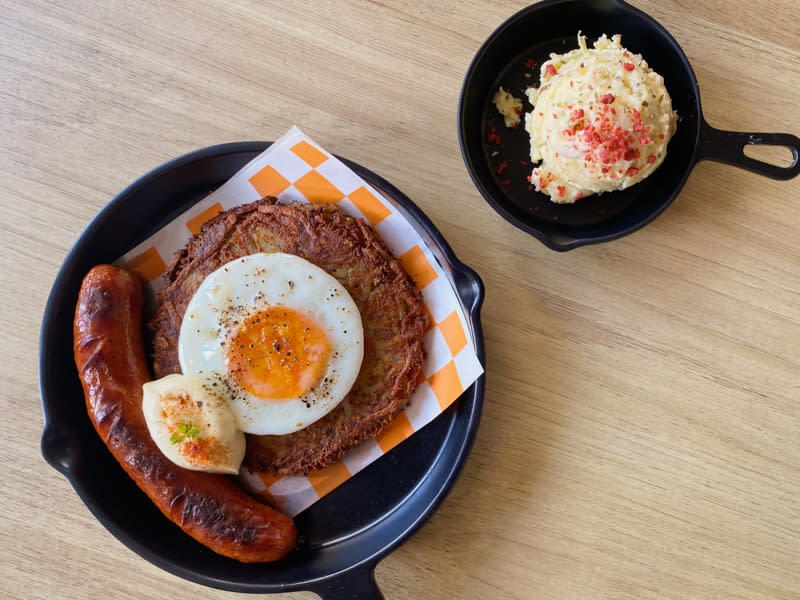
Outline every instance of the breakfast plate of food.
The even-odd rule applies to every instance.
[[[239,592],[283,592],[306,589],[324,597],[380,595],[372,574],[378,561],[410,536],[430,517],[455,483],[472,446],[481,414],[484,379],[480,374],[426,422],[415,407],[415,387],[439,394],[421,342],[433,318],[411,276],[382,239],[364,219],[352,218],[326,203],[297,204],[269,196],[214,211],[162,265],[158,278],[128,255],[206,199],[272,145],[268,142],[241,142],[202,149],[168,162],[137,180],[100,211],[71,249],[53,285],[44,316],[40,342],[40,386],[45,423],[41,448],[46,461],[66,476],[87,507],[116,538],[144,558],[174,574],[205,585]],[[483,343],[480,318],[484,287],[477,273],[459,261],[436,227],[409,198],[381,177],[350,161],[337,159],[370,186],[422,242],[454,294],[475,359],[483,364]],[[364,445],[386,433],[399,415],[413,430],[365,459]],[[313,473],[345,464],[353,474],[324,489],[307,485]],[[249,468],[251,487],[236,473]]]

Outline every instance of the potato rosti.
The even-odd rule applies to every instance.
[[[150,326],[153,331],[154,366],[156,377],[180,372],[178,341],[180,326],[189,301],[208,274],[234,259],[259,252],[281,252],[300,256],[328,272],[347,289],[360,311],[364,329],[364,357],[357,380],[341,404],[322,419],[299,431],[284,435],[248,435],[245,463],[255,470],[281,476],[305,472],[326,466],[365,439],[375,436],[386,427],[407,402],[417,383],[425,357],[422,337],[429,323],[421,294],[402,267],[368,225],[361,220],[346,216],[333,205],[311,204],[279,204],[275,198],[267,198],[223,212],[207,222],[169,264],[157,299],[158,305]]]

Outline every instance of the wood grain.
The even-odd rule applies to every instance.
[[[462,261],[476,269],[487,285],[483,317],[487,349],[487,399],[475,448],[456,487],[428,524],[378,566],[376,577],[387,598],[787,599],[800,597],[800,179],[778,182],[717,163],[700,163],[675,203],[650,226],[620,241],[556,254],[500,219],[481,198],[466,173],[456,139],[456,105],[464,72],[484,38],[525,2],[280,2],[206,0],[169,2],[0,0],[0,160],[2,256],[0,309],[6,318],[0,355],[5,434],[0,441],[2,484],[0,488],[0,597],[33,599],[158,598],[236,598],[242,596],[191,584],[155,568],[115,540],[93,517],[63,477],[43,462],[39,449],[42,421],[37,382],[38,335],[47,295],[67,251],[95,213],[132,180],[168,159],[203,146],[238,140],[276,139],[294,123],[329,150],[370,167],[405,192],[432,218]],[[800,31],[795,0],[632,0],[669,30],[685,50],[698,77],[706,119],[719,129],[800,133]],[[294,593],[285,598],[313,598],[313,593]]]

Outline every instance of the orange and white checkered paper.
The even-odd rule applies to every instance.
[[[183,247],[204,222],[224,210],[271,195],[283,202],[318,202],[335,203],[348,215],[366,220],[374,228],[420,289],[432,323],[424,338],[427,359],[418,385],[407,406],[380,435],[363,443],[332,465],[319,471],[277,479],[270,475],[242,469],[240,480],[249,491],[264,498],[290,516],[296,515],[434,419],[462,394],[483,372],[463,312],[452,284],[423,239],[383,195],[341,162],[302,133],[296,126],[245,166],[222,186],[153,236],[119,259],[117,263],[137,272],[148,282],[149,292],[155,294],[161,286],[161,276],[172,254]]]

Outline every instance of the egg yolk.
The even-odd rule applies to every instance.
[[[302,396],[316,385],[322,377],[331,353],[331,344],[323,329],[308,315],[286,307],[277,307],[250,315],[229,340],[226,354],[227,366],[231,375],[242,388],[255,396],[268,400],[297,398]]]

